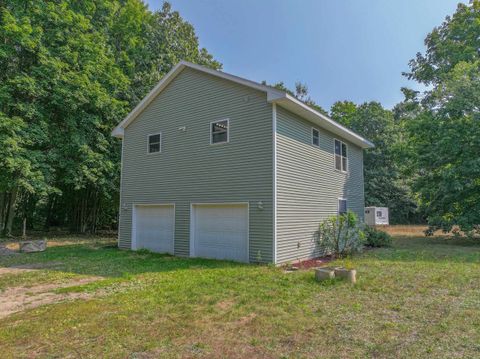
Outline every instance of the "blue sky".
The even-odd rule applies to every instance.
[[[415,83],[407,80],[400,74],[408,69],[408,62],[419,51],[424,52],[423,38],[436,26],[440,25],[446,16],[454,13],[459,0],[237,0],[170,0],[173,9],[180,12],[181,16],[194,26],[202,47],[206,47],[223,65],[224,71],[259,82],[265,80],[269,83],[284,81],[288,87],[293,88],[296,81],[306,83],[313,99],[327,110],[336,100],[350,100],[358,103],[375,100],[390,108],[402,100],[401,87],[421,88]],[[161,8],[162,0],[147,0],[150,10]]]

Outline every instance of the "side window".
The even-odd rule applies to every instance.
[[[341,141],[335,139],[335,169],[339,170],[343,172],[347,172],[348,170],[347,148],[347,145]]]
[[[150,153],[157,153],[161,152],[161,133],[156,133],[158,134],[154,134],[148,135],[148,143],[147,152]]]
[[[347,200],[345,199],[338,199],[338,214],[341,215],[347,213]]]
[[[210,144],[227,143],[229,140],[229,119],[213,122],[210,125]]]
[[[312,129],[312,145],[317,146],[317,148],[320,144],[319,135],[319,131],[317,129],[313,128]]]

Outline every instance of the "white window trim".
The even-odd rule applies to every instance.
[[[148,134],[147,137],[147,154],[150,155],[158,154],[162,152],[162,134],[161,132],[157,132],[157,133]],[[160,140],[159,144],[160,144],[158,152],[150,152],[150,142],[149,140],[151,136],[155,136],[153,135],[158,135],[160,136]]]
[[[348,200],[347,198],[339,197],[337,199],[337,215],[340,215],[340,201],[343,200],[346,202],[346,212],[348,212]]]
[[[318,128],[312,127],[311,128],[311,145],[315,147],[320,147],[320,130]],[[319,142],[318,144],[314,144],[313,138],[314,140],[313,132],[314,130],[318,132],[318,142]]]
[[[211,121],[209,125],[210,141],[210,145],[219,145],[229,143],[230,137],[229,132],[230,134],[230,119],[228,118],[227,118],[219,120]],[[222,142],[213,143],[212,140],[213,142],[212,124],[220,122],[224,122],[222,121],[227,121],[227,140]]]
[[[333,153],[334,165],[334,170],[338,172],[346,174],[347,173],[348,173],[350,168],[348,154],[349,153],[348,144],[339,139],[335,138],[334,137],[333,145],[333,149],[334,149]],[[336,168],[336,158],[335,145],[335,141],[339,141],[341,145],[340,144],[341,148],[343,143],[346,146],[347,156],[346,155],[347,170],[340,169],[340,170]],[[343,159],[344,157],[341,155],[339,156]],[[341,165],[343,162],[344,161],[341,161]]]

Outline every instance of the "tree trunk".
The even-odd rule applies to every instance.
[[[5,219],[5,204],[6,198],[5,200],[6,194],[5,192],[0,192],[0,235],[2,235],[4,229]]]
[[[16,206],[16,202],[18,190],[15,186],[10,194],[10,200],[8,204],[8,211],[5,229],[3,233],[7,236],[10,236],[12,231],[13,220],[15,216]]]
[[[93,207],[91,211],[92,215],[91,229],[91,233],[94,234],[96,233],[98,217],[98,213],[100,206],[100,200],[99,196],[98,191],[94,191],[93,203]]]
[[[80,231],[83,235],[84,234],[86,233],[87,223],[86,219],[87,217],[87,204],[88,198],[86,193],[84,198],[82,198],[81,205],[80,227]]]
[[[48,201],[46,215],[44,225],[44,229],[45,231],[49,231],[52,219],[52,212],[55,205],[56,200],[56,196],[53,194],[49,196],[49,200]]]
[[[26,239],[26,230],[27,220],[25,216],[23,219],[22,237],[24,239]]]

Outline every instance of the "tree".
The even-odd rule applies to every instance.
[[[332,106],[330,110],[330,117],[340,123],[347,127],[350,127],[353,121],[352,121],[357,112],[357,105],[350,101],[336,101]]]
[[[114,11],[115,19],[110,27],[105,29],[112,40],[111,44],[119,65],[131,81],[126,97],[131,106],[135,106],[160,80],[167,72],[181,60],[185,60],[219,70],[223,66],[204,48],[200,48],[198,39],[192,25],[184,20],[177,11],[172,10],[170,3],[164,2],[161,10],[151,13],[141,1],[135,0],[127,0],[125,4]],[[103,18],[98,18],[94,23],[100,27],[105,22]]]
[[[417,54],[416,58],[410,61],[410,72],[405,76],[430,87],[427,91],[406,99],[405,103],[410,104],[410,111],[400,111],[411,115],[402,117],[409,137],[407,153],[415,172],[413,188],[418,194],[422,206],[432,230],[440,228],[449,232],[455,225],[468,232],[478,228],[480,221],[480,54],[478,50],[480,46],[480,1],[476,0],[467,5],[459,4],[456,12],[452,17],[447,17],[443,24],[432,31],[425,40],[426,50],[425,54]]]
[[[267,84],[266,81],[262,81],[262,84],[265,85],[270,86],[279,90],[284,91],[293,96],[307,105],[324,115],[328,115],[328,112],[319,105],[310,97],[308,87],[307,85],[300,82],[295,82],[295,92],[286,87],[283,81],[270,85]]]

